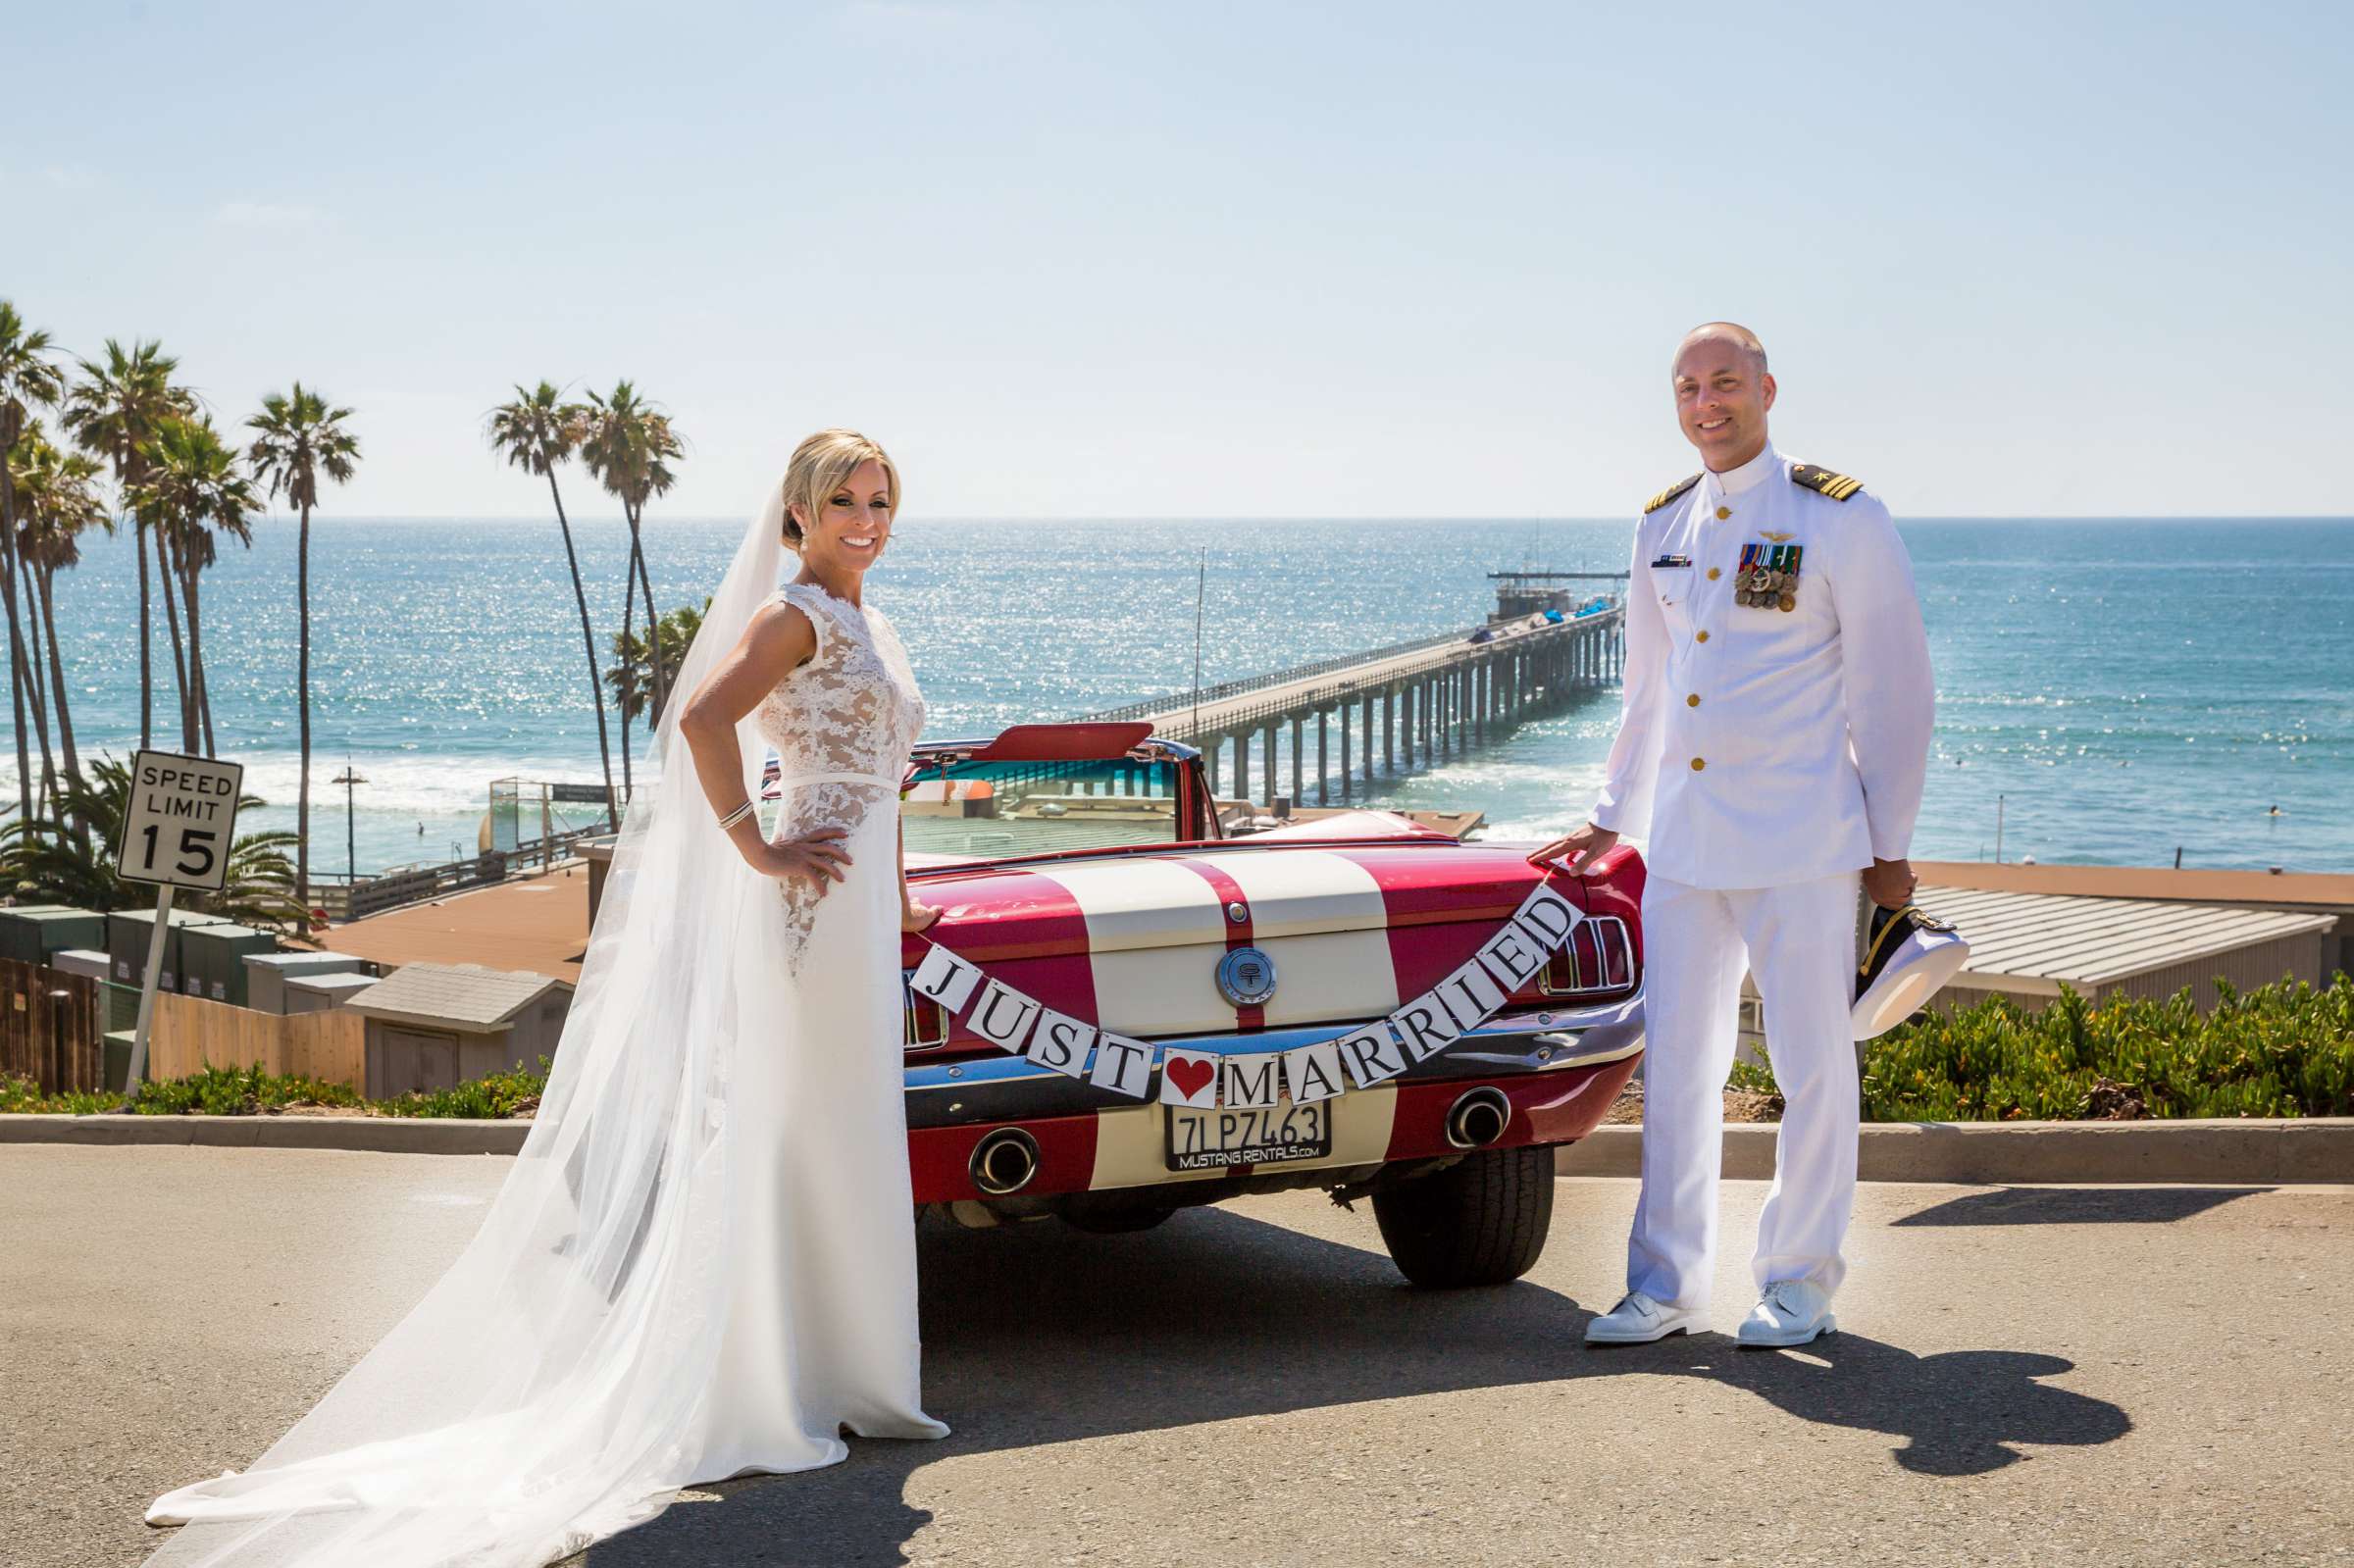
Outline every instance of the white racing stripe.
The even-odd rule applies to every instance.
[[[1086,921],[1092,950],[1099,955],[1119,950],[1224,941],[1226,922],[1216,891],[1201,875],[1179,864],[1147,856],[1100,862],[1079,862],[1035,867],[1033,872],[1062,886],[1078,905]]]
[[[1038,869],[1071,894],[1086,920],[1099,1025],[1118,1033],[1146,1037],[1234,1028],[1234,1012],[1215,988],[1214,969],[1222,954],[1227,922],[1214,887],[1195,870],[1165,861],[1140,857],[1105,863],[1077,863]]]
[[[1313,849],[1203,854],[1197,859],[1239,884],[1251,909],[1254,935],[1263,937],[1341,931],[1387,930],[1386,906],[1377,878],[1360,865],[1339,854]]]
[[[1377,879],[1366,869],[1342,855],[1310,849],[1204,855],[1201,858],[1238,883],[1252,911],[1254,940],[1277,966],[1277,992],[1266,1008],[1266,1023],[1279,1026],[1366,1018],[1391,1012],[1400,1002],[1389,941],[1386,905]]]
[[[1149,1037],[1233,1030],[1236,1011],[1216,988],[1215,972],[1230,927],[1215,884],[1187,864],[1141,858],[1038,869],[1068,891],[1086,919],[1100,1024],[1120,1033]],[[1287,850],[1203,855],[1198,859],[1234,880],[1252,910],[1254,940],[1276,964],[1278,986],[1265,1013],[1270,1026],[1362,1019],[1387,1013],[1399,1004],[1381,889],[1371,873],[1337,853]]]

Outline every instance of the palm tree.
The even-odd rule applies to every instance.
[[[52,346],[47,331],[26,329],[14,304],[0,299],[0,571],[9,627],[20,821],[31,817],[31,779],[26,737],[27,698],[35,691],[34,672],[23,632],[17,586],[15,492],[13,475],[16,447],[31,421],[31,405],[54,406],[64,393],[63,378],[47,358]],[[54,776],[48,765],[46,724],[36,700],[33,715],[40,723],[44,755],[44,793],[55,790]]]
[[[114,523],[95,491],[100,465],[86,454],[62,450],[42,436],[36,424],[20,440],[10,475],[23,505],[17,547],[21,564],[30,575],[37,639],[45,633],[45,647],[68,785],[81,783],[57,623],[54,587],[56,572],[79,564],[78,535],[92,528],[113,529]]]
[[[144,531],[153,543],[157,569],[157,580],[170,644],[179,709],[181,749],[190,753],[197,751],[197,723],[185,641],[182,633],[177,582],[181,571],[175,532],[149,520]],[[126,486],[123,495],[124,504],[137,516],[139,511],[132,498],[141,486]],[[151,455],[156,446],[152,436],[144,449]],[[152,456],[144,477],[152,478]]]
[[[486,431],[494,451],[505,456],[512,465],[547,479],[559,524],[582,630],[599,739],[609,828],[618,828],[606,713],[598,675],[592,628],[573,539],[557,481],[556,468],[573,454],[582,436],[582,409],[561,402],[557,387],[544,379],[529,392],[518,383],[514,400],[490,411]]]
[[[343,425],[353,411],[330,405],[319,393],[294,382],[290,393],[266,396],[262,413],[246,422],[259,433],[248,451],[256,475],[274,497],[282,493],[299,510],[298,560],[298,603],[299,607],[298,692],[300,770],[296,836],[296,893],[308,898],[307,865],[311,737],[309,696],[310,614],[308,591],[308,545],[312,509],[318,504],[320,475],[336,483],[349,482],[361,455],[357,439]]]
[[[1,498],[14,524],[0,547],[0,560],[12,569],[13,601],[25,621],[23,642],[31,682],[17,684],[20,700],[28,699],[44,752],[44,802],[54,795],[54,763],[48,752],[47,694],[57,673],[42,669],[46,652],[35,555],[39,545],[43,509],[36,499],[36,488],[49,483],[48,474],[58,455],[38,421],[27,422],[10,451],[0,486],[13,494]]]
[[[707,595],[700,609],[685,606],[663,616],[657,626],[661,659],[653,660],[645,638],[625,632],[614,639],[615,667],[607,673],[626,722],[646,715],[656,683],[675,680],[711,601]],[[648,725],[658,722],[660,710],[655,700]]]
[[[148,479],[131,493],[134,511],[161,541],[169,544],[168,560],[178,575],[180,599],[186,610],[188,693],[184,723],[189,750],[195,750],[200,731],[204,755],[214,754],[216,742],[202,655],[200,591],[201,574],[217,561],[217,534],[225,534],[249,547],[252,539],[251,518],[262,506],[250,481],[238,472],[236,451],[224,442],[208,418],[165,420],[146,449]]]
[[[668,491],[676,480],[669,462],[684,452],[666,415],[639,397],[632,382],[622,379],[608,398],[589,391],[580,443],[582,459],[608,491],[622,501],[631,535],[632,589],[642,585],[649,626],[655,624],[656,612],[642,547],[641,526],[645,501]],[[657,665],[652,672],[654,715],[666,705],[668,674]],[[625,591],[624,639],[632,631],[632,593]],[[625,709],[622,729],[626,772],[630,714]]]
[[[69,784],[61,795],[61,813],[70,827],[42,821],[14,821],[0,827],[0,891],[21,900],[56,902],[100,911],[138,906],[153,897],[151,888],[118,879],[113,852],[129,793],[129,768],[109,755],[96,760],[89,779]],[[230,846],[224,888],[216,893],[183,893],[187,905],[244,924],[302,934],[308,930],[308,910],[295,895],[296,871],[286,854],[296,835],[278,831],[239,835]],[[240,812],[264,806],[262,798],[245,794],[237,801]]]
[[[105,342],[105,363],[79,362],[82,379],[68,392],[63,423],[79,447],[110,462],[120,488],[138,483],[145,474],[142,450],[162,419],[193,412],[193,397],[170,380],[179,361],[162,353],[159,341],[135,341],[128,352],[113,338]],[[139,526],[135,542],[139,571],[139,627],[142,748],[152,744],[152,692],[149,580],[144,526]]]

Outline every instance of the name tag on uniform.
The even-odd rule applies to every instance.
[[[1655,570],[1668,568],[1689,569],[1692,565],[1692,558],[1686,555],[1663,555],[1650,563],[1650,568]]]

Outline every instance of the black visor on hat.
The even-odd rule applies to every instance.
[[[1914,1012],[1967,965],[1970,946],[1953,925],[1909,905],[1895,911],[1875,906],[1871,916],[1866,953],[1856,978],[1856,997],[1853,1013],[1854,1037],[1859,1041],[1875,1037]]]

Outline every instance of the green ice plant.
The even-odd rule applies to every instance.
[[[210,1067],[182,1079],[147,1085],[134,1108],[141,1115],[269,1115],[308,1107],[355,1108],[371,1115],[424,1119],[509,1119],[535,1112],[548,1076],[549,1059],[541,1056],[536,1071],[522,1064],[444,1090],[409,1093],[388,1100],[369,1101],[348,1085],[267,1073],[258,1067]],[[0,1114],[37,1113],[85,1115],[112,1112],[120,1105],[121,1095],[72,1091],[45,1096],[31,1078],[0,1074]]]
[[[2219,980],[2215,1008],[2203,1015],[2188,988],[2163,999],[2118,997],[2096,1007],[2071,988],[2039,1012],[2001,997],[1919,1015],[1867,1046],[1862,1085],[1864,1117],[1874,1121],[2066,1120],[2087,1115],[2098,1086],[2122,1091],[2155,1118],[2340,1116],[2354,1114],[2354,980],[2340,972],[2326,987],[2288,979],[2243,992]],[[1736,1067],[1732,1087],[1774,1091],[1770,1063]]]

